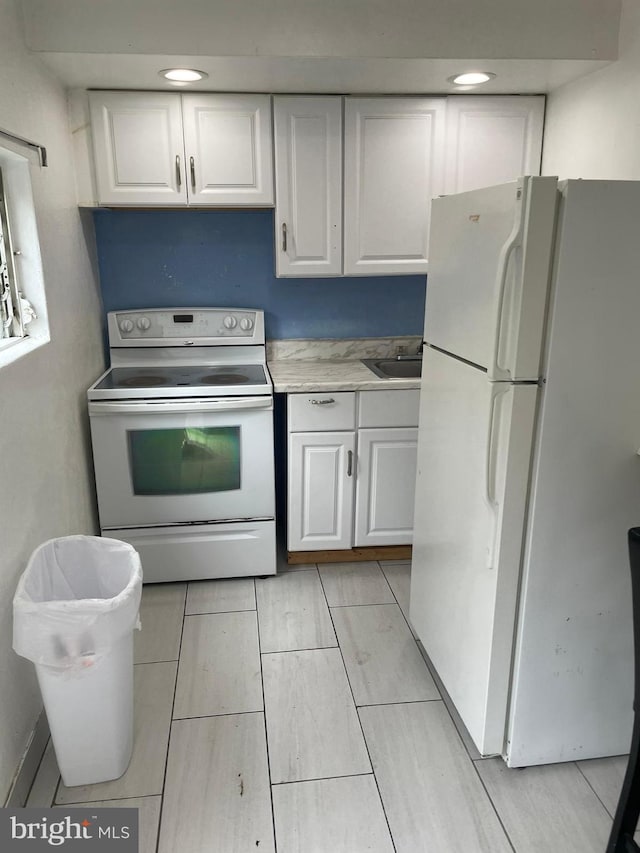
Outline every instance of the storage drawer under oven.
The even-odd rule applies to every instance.
[[[112,529],[102,531],[105,535],[128,542],[138,551],[141,559],[144,583],[252,576],[264,576],[276,573],[275,521],[261,521],[257,522],[225,523],[204,525],[187,525],[171,527]]]
[[[270,397],[214,400],[90,402],[89,409],[100,522],[102,528],[134,527],[147,525],[274,518],[273,403]]]

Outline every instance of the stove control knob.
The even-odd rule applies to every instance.
[[[241,320],[240,325],[242,330],[247,331],[251,330],[254,324],[252,318],[246,317]]]
[[[151,325],[151,322],[148,317],[143,316],[138,319],[136,323],[137,327],[142,331],[145,331],[149,329]]]
[[[232,330],[237,326],[237,319],[233,315],[229,315],[224,318],[223,323],[226,329]]]
[[[128,319],[120,320],[119,327],[122,333],[128,333],[132,331],[134,327],[132,320]]]

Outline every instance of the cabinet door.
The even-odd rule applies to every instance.
[[[165,205],[186,204],[187,200],[180,95],[173,93],[124,93],[90,92],[90,105],[98,198],[99,204],[114,205]]]
[[[394,428],[390,429],[363,429],[358,431],[358,459],[355,527],[355,546],[363,546],[411,544],[412,540],[418,430],[414,428]]]
[[[214,205],[273,205],[273,184],[270,95],[224,95],[195,93],[182,95],[185,144],[188,170],[189,200],[191,204]]]
[[[274,97],[276,192],[276,275],[281,276],[326,276],[342,274],[342,97]]]
[[[348,549],[352,544],[353,500],[355,432],[317,432],[313,433],[293,433],[289,434],[288,513],[288,547],[289,551]]]
[[[346,98],[345,103],[345,198],[344,202],[345,232],[345,274],[358,275],[405,273],[422,273],[427,271],[429,222],[431,199],[442,193],[445,116],[445,98]]]
[[[511,181],[523,175],[540,175],[540,170],[545,96],[478,96],[474,97],[450,96],[447,101],[446,164],[446,194],[457,193]]]

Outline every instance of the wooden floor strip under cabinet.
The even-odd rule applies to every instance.
[[[408,545],[395,546],[365,547],[342,550],[330,550],[287,552],[287,564],[326,563],[378,560],[391,561],[411,560],[412,546]]]

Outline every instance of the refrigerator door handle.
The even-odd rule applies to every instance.
[[[496,416],[498,409],[498,399],[508,392],[509,388],[492,388],[488,422],[485,463],[485,499],[492,513],[491,531],[487,548],[487,556],[486,569],[494,569],[496,537],[497,533],[497,520],[499,505],[496,495],[495,485],[496,473],[496,457],[495,448],[500,432],[495,428]]]
[[[525,187],[519,187],[517,191],[517,201],[516,214],[512,230],[507,240],[500,251],[494,301],[494,321],[493,350],[491,360],[488,369],[488,379],[495,381],[505,380],[509,381],[512,377],[509,369],[499,364],[502,325],[506,286],[510,259],[513,253],[521,244],[524,224],[523,219],[523,206]]]

